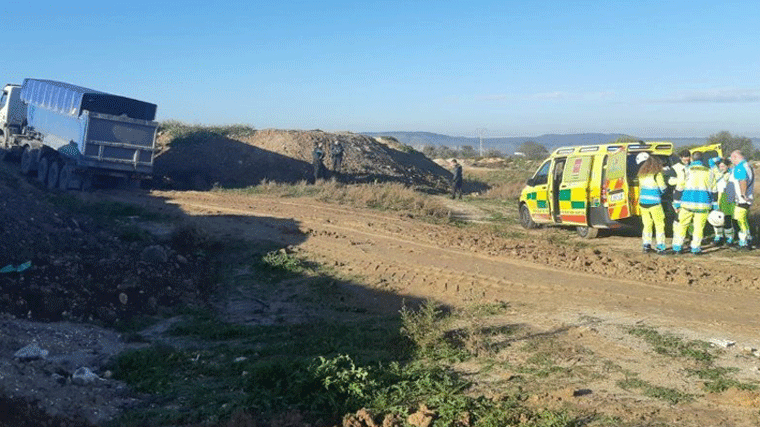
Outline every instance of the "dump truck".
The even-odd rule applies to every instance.
[[[21,159],[21,174],[33,175],[50,189],[79,189],[88,187],[96,177],[102,176],[120,178],[134,183],[151,177],[158,124],[155,120],[157,105],[53,80],[25,79],[22,85],[9,84],[4,87],[0,105],[0,157],[14,156]]]

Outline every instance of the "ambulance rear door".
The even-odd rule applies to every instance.
[[[629,191],[629,187],[626,176],[627,164],[627,149],[621,148],[616,151],[608,155],[605,176],[603,181],[604,199],[606,199],[609,216],[611,220],[620,220],[631,216],[631,208],[628,195]]]

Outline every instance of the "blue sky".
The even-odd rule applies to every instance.
[[[723,130],[749,137],[760,137],[760,6],[759,2],[647,1],[295,1],[147,1],[111,2],[82,0],[72,3],[6,0],[1,7],[0,29],[7,43],[1,69],[6,82],[20,82],[26,77],[59,80],[158,104],[158,120],[174,119],[197,124],[248,124],[258,128],[309,129],[364,131],[426,131],[474,137],[482,127],[486,136],[534,136],[549,133],[609,132],[642,136],[703,137]]]

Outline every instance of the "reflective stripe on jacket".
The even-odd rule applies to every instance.
[[[704,166],[699,161],[695,161],[689,166],[685,181],[680,182],[676,187],[674,198],[674,207],[678,208],[681,207],[693,212],[701,213],[710,211],[712,204],[716,199],[715,186],[713,176],[708,168]]]
[[[657,173],[655,174],[651,174],[639,176],[640,195],[639,200],[639,204],[643,206],[653,206],[661,203],[661,197],[667,188],[662,173]]]

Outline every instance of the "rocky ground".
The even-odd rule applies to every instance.
[[[208,296],[209,280],[208,255],[202,252],[192,228],[159,238],[134,226],[131,217],[100,201],[45,193],[32,182],[20,177],[11,165],[3,164],[0,169],[0,264],[5,267],[0,276],[0,400],[1,415],[17,414],[6,422],[0,415],[0,425],[17,426],[101,424],[134,401],[121,384],[109,379],[104,367],[108,360],[126,347],[124,339],[110,328],[123,328],[141,315],[155,314],[167,307],[201,305]],[[78,381],[74,373],[86,367],[98,379]],[[38,347],[42,353],[29,356],[17,352],[30,345]]]

